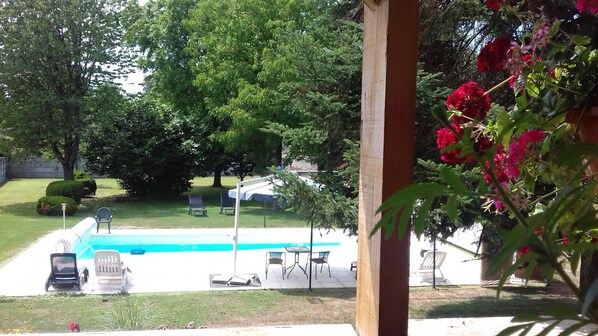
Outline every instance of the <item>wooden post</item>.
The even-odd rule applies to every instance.
[[[387,241],[380,232],[369,239],[369,234],[380,217],[376,212],[381,203],[399,189],[411,184],[414,156],[415,90],[417,55],[418,9],[419,2],[415,0],[370,0],[364,10],[365,21],[362,96],[362,128],[360,173],[358,273],[356,324],[357,333],[362,336],[383,335],[408,335],[409,257],[409,235],[400,241],[396,233]]]

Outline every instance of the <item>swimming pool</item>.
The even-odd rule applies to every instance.
[[[152,230],[141,230],[145,233],[117,234],[92,234],[88,235],[73,245],[72,251],[76,253],[78,258],[87,259],[92,258],[95,250],[116,250],[122,253],[131,253],[136,254],[167,252],[195,252],[218,251],[233,251],[233,242],[231,234],[221,232],[215,233],[204,232],[198,233],[182,232],[174,229],[172,233],[167,230],[160,230],[154,233],[148,233]],[[297,237],[297,235],[277,236],[265,234],[240,233],[238,240],[238,250],[275,249],[281,249],[287,246],[309,246],[309,236]],[[341,246],[341,242],[326,240],[324,241],[314,241],[314,247]]]

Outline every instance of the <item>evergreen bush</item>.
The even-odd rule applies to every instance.
[[[77,210],[77,204],[74,199],[68,197],[62,196],[44,196],[39,199],[37,203],[36,210],[39,215],[52,216],[62,216],[62,203],[66,204],[65,214],[70,216],[74,214]]]
[[[85,189],[84,184],[80,181],[72,180],[66,180],[64,181],[56,181],[52,182],[47,186],[46,191],[46,196],[63,196],[68,197],[74,199],[77,204],[80,204],[82,198],[85,194]]]
[[[85,192],[84,196],[88,196],[95,195],[95,194],[97,190],[97,184],[95,180],[89,175],[85,172],[81,170],[75,170],[74,173],[74,180],[82,182],[84,186],[84,192]]]

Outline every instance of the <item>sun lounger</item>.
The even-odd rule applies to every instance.
[[[130,271],[121,260],[119,252],[114,250],[97,250],[94,254],[95,277],[95,281],[98,286],[111,285],[116,285],[122,288],[126,288],[126,284],[128,280],[128,274]]]

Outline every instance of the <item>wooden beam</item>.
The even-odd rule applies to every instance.
[[[376,9],[364,8],[364,47],[362,93],[362,128],[360,173],[358,270],[356,330],[359,335],[408,335],[409,254],[409,237],[399,240],[396,234],[390,239],[384,239],[381,231],[369,239],[369,233],[380,218],[376,211],[381,203],[399,189],[412,183],[415,112],[415,90],[417,55],[418,0],[378,0]]]
[[[365,5],[367,6],[369,10],[374,11],[378,6],[381,0],[364,0]]]

